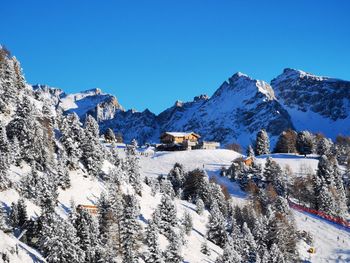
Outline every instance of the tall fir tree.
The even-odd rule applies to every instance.
[[[183,166],[179,163],[175,163],[173,168],[170,171],[167,177],[168,179],[171,183],[174,189],[176,195],[179,196],[180,190],[183,186],[183,184],[185,180],[185,172]]]
[[[211,208],[209,219],[207,226],[207,234],[208,240],[212,241],[215,244],[223,248],[225,245],[227,241],[227,235],[226,228],[225,219],[220,210],[217,204],[214,202]]]
[[[175,227],[177,223],[177,212],[175,204],[167,194],[163,194],[160,203],[157,208],[159,212],[160,217],[159,228],[161,232],[162,233],[167,236],[170,234],[172,227]]]
[[[85,130],[85,135],[81,145],[82,152],[82,156],[81,158],[83,163],[87,169],[89,173],[94,176],[98,176],[100,174],[102,166],[102,161],[103,156],[102,147],[99,140],[99,127],[95,119],[90,115],[86,119],[84,124]]]
[[[145,256],[145,262],[148,263],[163,263],[162,254],[159,246],[158,233],[158,229],[157,225],[153,220],[149,220],[146,230],[145,241],[147,248],[147,252]]]
[[[261,129],[257,134],[255,145],[255,154],[258,155],[269,154],[270,152],[270,144],[269,137],[267,133],[264,129]]]
[[[136,194],[141,195],[142,191],[141,177],[139,163],[139,158],[137,152],[137,142],[133,139],[133,143],[129,145],[127,145],[126,150],[126,154],[125,169],[127,173],[128,179],[129,177],[129,182],[133,187],[136,193]]]
[[[122,263],[132,263],[137,262],[139,256],[138,253],[140,235],[141,227],[138,222],[137,218],[139,215],[139,205],[135,196],[131,195],[124,195],[124,207],[122,216],[121,221],[121,236],[122,258]]]
[[[170,229],[169,238],[169,244],[167,247],[165,252],[164,253],[164,262],[167,263],[179,263],[183,262],[182,249],[182,245],[180,241],[181,240],[179,234],[176,233],[173,228]]]

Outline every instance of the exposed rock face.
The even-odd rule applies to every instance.
[[[332,78],[316,76],[299,70],[291,69],[287,68],[276,78],[271,81],[272,88],[273,87],[280,102],[290,115],[295,126],[298,130],[307,129],[316,132],[322,132],[327,136],[334,138],[339,133],[350,134],[350,82]]]

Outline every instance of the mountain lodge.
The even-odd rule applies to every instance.
[[[161,143],[166,144],[176,144],[176,143],[180,144],[186,142],[184,141],[189,141],[195,143],[197,143],[199,138],[201,136],[193,132],[188,133],[182,132],[164,132],[160,137],[160,139]]]

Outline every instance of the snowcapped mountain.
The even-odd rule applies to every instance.
[[[113,119],[117,111],[124,111],[123,107],[119,103],[116,97],[112,95],[103,93],[100,89],[92,89],[85,91],[77,93],[72,94],[68,94],[64,93],[61,89],[55,88],[50,87],[45,85],[34,85],[33,88],[35,90],[37,97],[48,99],[51,103],[57,107],[61,107],[65,113],[75,112],[81,119],[85,119],[86,114],[92,115],[99,123],[106,120]]]
[[[221,85],[211,97],[204,95],[196,96],[193,101],[187,102],[176,101],[174,105],[157,115],[147,110],[140,112],[132,110],[125,111],[114,96],[102,93],[100,89],[95,89],[68,95],[58,89],[53,89],[46,86],[34,86],[37,93],[50,99],[57,106],[62,107],[65,112],[76,112],[83,120],[88,113],[94,116],[100,124],[102,132],[108,128],[112,128],[116,132],[122,133],[126,142],[135,138],[141,143],[159,141],[159,134],[165,131],[194,131],[200,134],[204,140],[218,141],[224,144],[237,142],[246,147],[254,139],[257,131],[263,128],[267,130],[273,143],[281,131],[291,128],[298,130],[307,130],[324,133],[328,137],[334,138],[339,134],[350,134],[350,103],[350,82],[326,77],[320,77],[299,70],[285,69],[283,73],[271,81],[271,85],[263,81],[254,79],[240,72],[235,74]]]
[[[275,98],[274,92],[270,85],[263,81],[255,80],[241,73],[235,73],[229,80],[224,82],[210,99],[204,96],[195,98],[194,102],[186,103],[177,103],[171,108],[160,114],[159,116],[162,121],[162,128],[165,130],[174,130],[195,131],[200,134],[206,140],[220,141],[222,143],[228,143],[238,141],[245,145],[249,144],[255,132],[262,128],[266,128],[271,135],[277,135],[282,131],[293,126],[287,113]]]
[[[350,82],[333,78],[316,76],[299,70],[291,69],[287,68],[276,78],[271,81],[271,85],[275,91],[279,101],[288,112],[296,129],[300,130],[305,129],[315,132],[321,132],[334,139],[339,134],[350,134]]]

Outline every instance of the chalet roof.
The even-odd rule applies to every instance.
[[[183,137],[191,135],[191,134],[199,138],[200,138],[200,135],[197,134],[193,132],[187,132],[189,133],[183,132],[166,132],[161,136],[168,135],[175,137]]]

